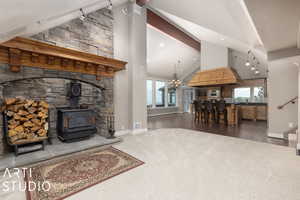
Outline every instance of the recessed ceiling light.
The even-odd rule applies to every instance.
[[[257,70],[256,69],[255,74],[259,74],[260,72],[261,71]]]
[[[248,60],[245,64],[245,66],[250,66],[250,62]]]
[[[251,67],[252,72],[253,71],[257,69],[255,67]]]
[[[221,41],[224,41],[226,39],[224,38],[220,38]]]
[[[166,45],[164,43],[160,43],[159,45],[160,47],[164,47]]]

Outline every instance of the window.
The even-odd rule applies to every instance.
[[[250,87],[247,87],[243,88],[235,88],[234,91],[234,98],[235,102],[246,102],[250,101],[251,97],[251,89]]]
[[[160,81],[156,81],[156,107],[164,107],[165,105],[165,82]]]
[[[172,88],[168,89],[168,106],[176,106],[176,89]]]
[[[153,103],[153,81],[151,80],[147,80],[147,107],[152,107]]]
[[[263,102],[264,100],[264,88],[262,87],[254,87],[253,90],[253,101],[256,102]]]

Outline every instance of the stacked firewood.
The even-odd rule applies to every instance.
[[[25,141],[35,140],[39,138],[43,138],[47,137],[47,133],[49,127],[47,117],[48,119],[48,112],[49,104],[44,101],[38,101],[19,98],[8,98],[10,99],[5,99],[4,104],[2,107],[2,111],[6,114],[8,120],[7,121],[8,132],[7,135],[9,139],[10,143],[14,144],[16,142],[20,140]]]

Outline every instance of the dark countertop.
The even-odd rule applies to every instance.
[[[249,102],[247,103],[227,103],[225,104],[231,105],[232,104],[236,105],[251,106],[266,106],[269,104],[265,103],[261,103]]]

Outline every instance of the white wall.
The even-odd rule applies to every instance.
[[[269,63],[268,83],[268,108],[269,136],[274,137],[282,137],[282,132],[289,130],[289,123],[293,123],[294,125],[298,124],[298,104],[289,104],[280,110],[276,107],[283,104],[298,95],[298,67],[288,60],[277,60]]]
[[[214,44],[210,43],[206,41],[202,41],[201,44],[201,70],[207,70],[222,67],[228,67],[228,48]]]
[[[136,5],[132,3],[127,3],[114,9],[114,52],[115,58],[127,61],[126,70],[122,72],[118,72],[116,75],[114,85],[114,105],[116,120],[116,131],[125,130],[136,131],[136,129],[146,129],[147,127],[146,89],[146,75],[147,71],[146,66],[146,13],[144,8],[136,7]],[[129,11],[127,15],[121,10],[125,8]]]
[[[116,73],[114,81],[114,101],[115,123],[115,127],[117,131],[122,130],[128,130],[129,128],[129,77],[128,70],[131,66],[130,67],[130,63],[126,65],[126,70],[123,70]],[[126,4],[120,6],[113,9],[114,21],[113,33],[114,35],[114,58],[118,59],[129,62],[129,54],[128,48],[129,44],[129,20],[128,16],[124,15],[122,11],[123,8],[127,8],[129,6]]]

